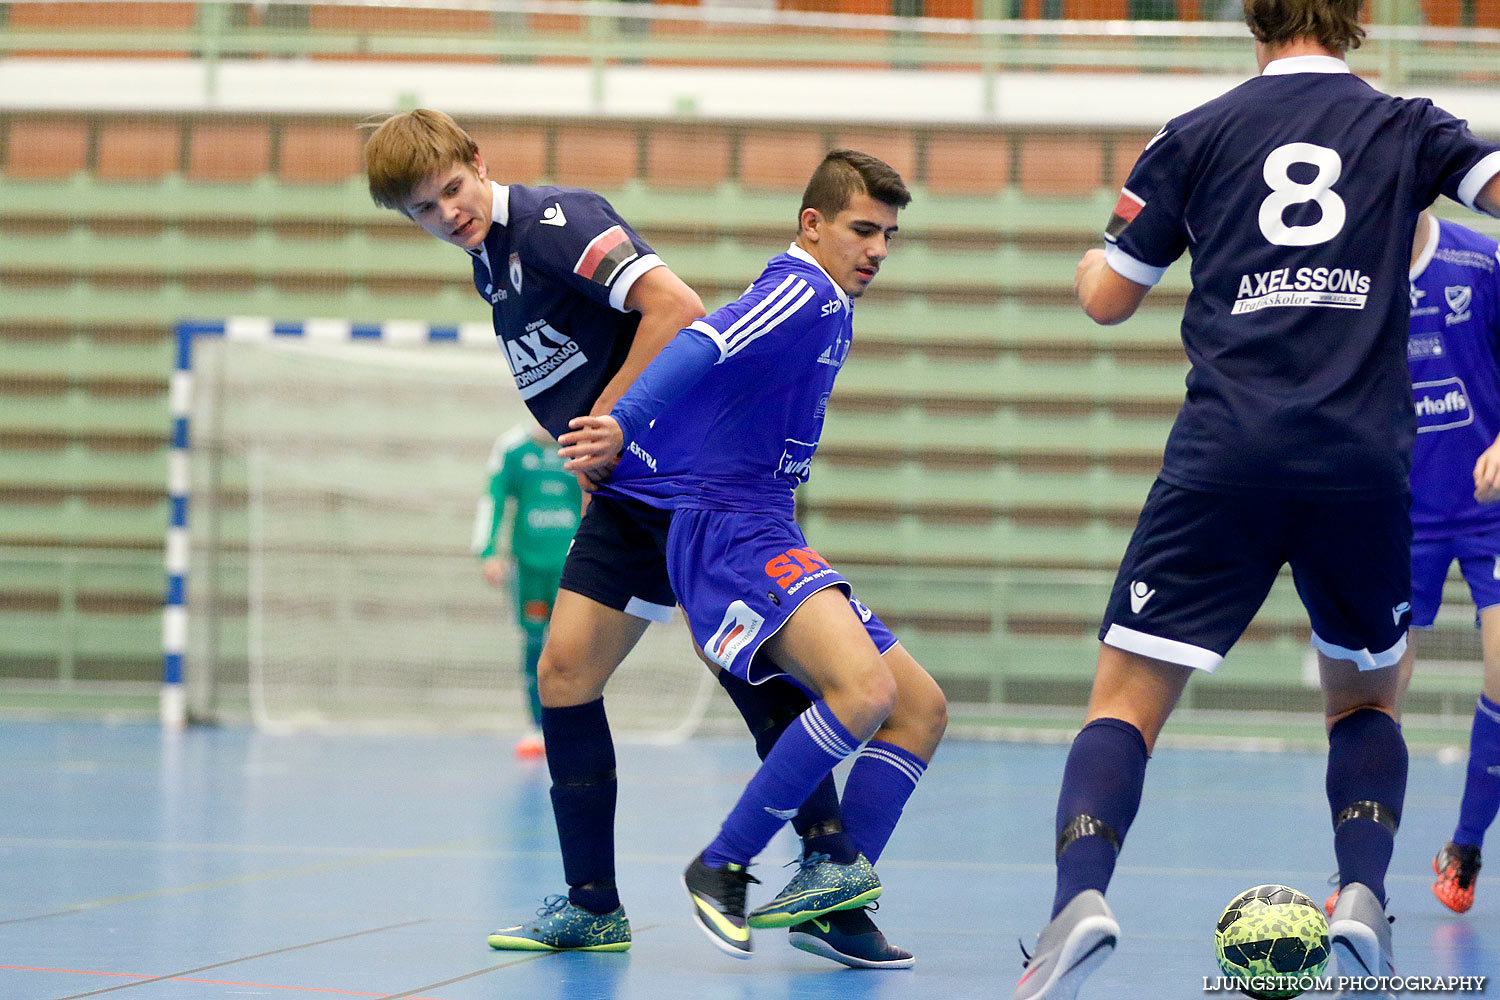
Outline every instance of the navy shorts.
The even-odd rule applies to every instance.
[[[1395,665],[1404,650],[1411,609],[1411,578],[1409,500],[1405,494],[1361,499],[1332,499],[1313,494],[1214,493],[1178,488],[1158,479],[1151,489],[1116,578],[1099,636],[1106,644],[1138,654],[1211,672],[1235,643],[1263,603],[1282,565],[1291,564],[1294,582],[1312,625],[1312,644],[1331,658],[1352,660],[1363,670]]]
[[[851,587],[842,575],[810,547],[795,520],[749,512],[688,510],[674,513],[668,544],[668,565],[673,585],[685,611],[696,642],[717,664],[755,685],[783,673],[769,657],[756,655],[762,644],[783,626],[798,606],[813,594],[832,586],[841,587],[881,655],[897,643],[896,637],[870,610],[853,597]]]
[[[1476,607],[1476,628],[1479,622],[1479,613],[1489,607],[1500,605],[1500,531],[1489,531],[1448,538],[1417,540],[1412,543],[1412,623],[1414,627],[1427,628],[1432,626],[1442,601],[1443,588],[1449,566],[1457,560]]]
[[[670,622],[675,602],[667,572],[665,552],[671,513],[637,501],[594,494],[567,553],[559,588],[577,593],[606,606],[656,623]]]

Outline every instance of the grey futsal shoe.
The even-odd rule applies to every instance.
[[[1091,889],[1080,893],[1042,930],[1032,953],[1026,957],[1025,970],[1014,991],[1012,1000],[1074,1000],[1083,982],[1114,951],[1121,930],[1101,892]]]
[[[1338,960],[1340,976],[1358,978],[1394,976],[1394,970],[1390,918],[1372,891],[1363,883],[1351,882],[1341,888],[1329,922],[1329,937],[1331,949]]]

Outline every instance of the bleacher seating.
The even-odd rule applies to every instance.
[[[1131,323],[1107,329],[1090,324],[1071,301],[1072,268],[1108,216],[1120,178],[1146,136],[997,128],[850,130],[766,126],[494,120],[471,123],[497,179],[598,186],[711,306],[732,296],[794,235],[796,195],[822,151],[839,142],[885,154],[904,171],[916,193],[891,260],[859,310],[856,344],[834,395],[820,459],[801,499],[809,538],[852,577],[938,673],[989,697],[1021,698],[1038,677],[1085,678],[1102,598],[1156,468],[1187,369],[1176,335],[1187,274],[1179,266]],[[449,324],[484,318],[463,259],[395,214],[372,206],[359,173],[358,136],[347,120],[244,115],[48,115],[0,115],[0,298],[0,493],[8,502],[0,549],[105,554],[126,564],[76,588],[75,648],[99,673],[148,675],[158,641],[171,328],[180,318],[243,315],[409,318]],[[48,574],[0,558],[0,673],[54,648],[64,609]],[[1294,686],[1306,626],[1294,602],[1277,597],[1237,657],[1269,666],[1244,681]]]

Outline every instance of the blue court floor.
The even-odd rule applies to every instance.
[[[0,725],[0,1000],[58,1000],[116,994],[127,1000],[378,998],[549,1000],[817,1000],[821,998],[1006,998],[1021,968],[1017,939],[1035,935],[1051,900],[1052,813],[1066,747],[953,741],[941,749],[880,866],[887,889],[877,918],[889,936],[919,956],[910,971],[855,972],[791,949],[780,932],[760,932],[748,963],[722,956],[693,927],[678,876],[726,812],[756,762],[747,740],[705,739],[677,747],[621,747],[620,884],[636,937],[626,955],[497,953],[484,944],[489,929],[521,920],[562,883],[543,764],[518,764],[505,741],[486,737],[271,736],[233,727],[168,736],[149,726],[8,722]],[[1202,998],[1204,976],[1215,976],[1211,928],[1225,902],[1257,882],[1286,882],[1322,900],[1333,864],[1320,756],[1162,750],[1151,763],[1145,800],[1109,895],[1125,932],[1119,951],[1085,987],[1083,998]],[[1481,876],[1477,907],[1463,918],[1446,912],[1430,895],[1430,857],[1451,832],[1463,766],[1416,757],[1392,877],[1398,971],[1407,975],[1500,975],[1500,871]],[[781,885],[794,843],[777,840],[758,869],[764,895]]]

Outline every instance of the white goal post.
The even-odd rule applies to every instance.
[[[488,325],[360,324],[334,319],[281,324],[261,317],[180,324],[170,394],[172,411],[162,721],[168,728],[218,716],[227,705],[243,704],[258,727],[521,731],[528,723],[520,666],[522,643],[509,595],[484,583],[470,547],[477,501],[487,484],[486,459],[497,436],[529,418]],[[612,728],[624,738],[681,739],[695,730],[717,685],[693,653],[681,615],[670,625],[652,627],[605,690]]]

